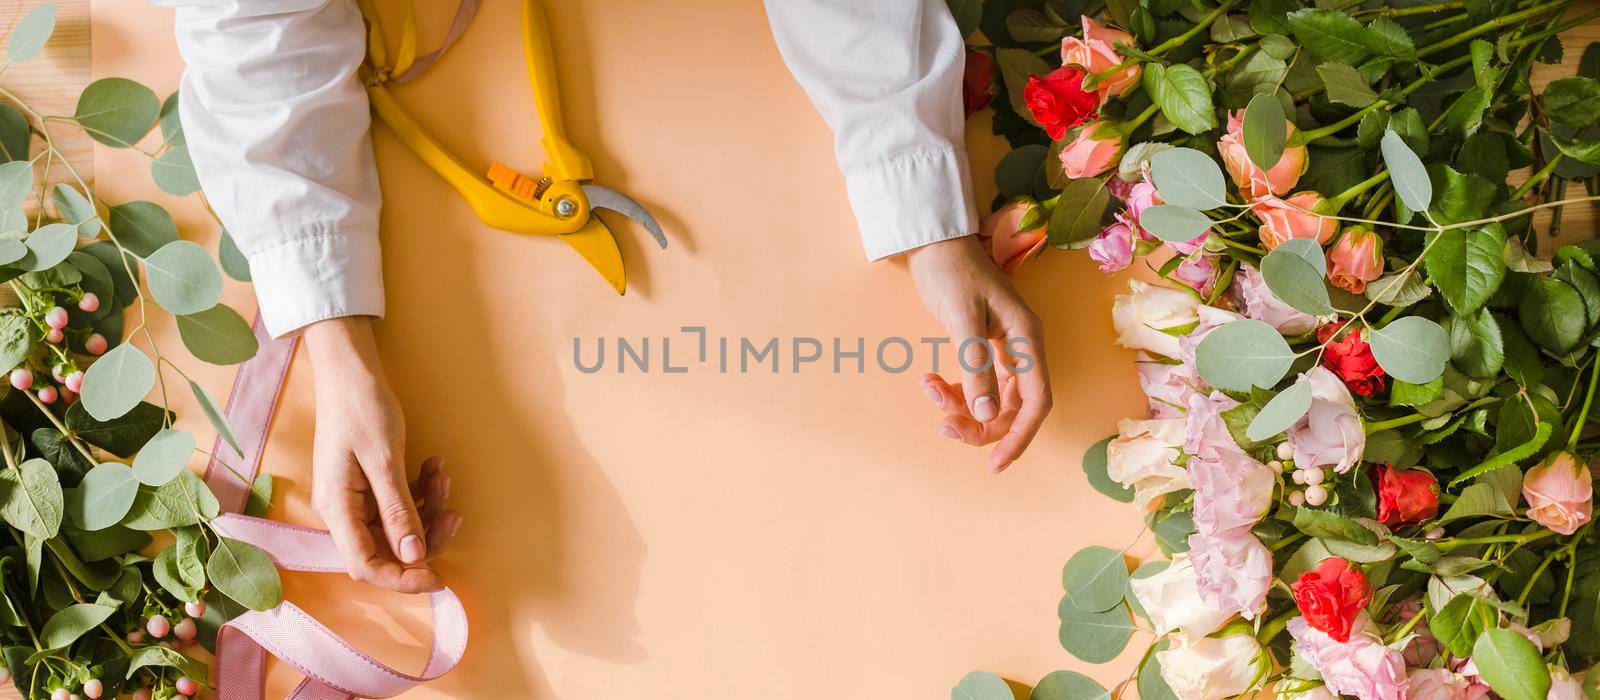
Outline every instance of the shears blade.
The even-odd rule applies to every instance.
[[[580,187],[589,201],[591,209],[607,209],[628,217],[646,229],[662,249],[666,249],[668,243],[661,228],[654,218],[640,203],[623,193],[601,186],[590,184],[585,184]]]

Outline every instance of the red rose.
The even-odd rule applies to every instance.
[[[1433,518],[1438,511],[1440,490],[1436,479],[1430,472],[1421,469],[1399,470],[1385,464],[1378,466],[1373,474],[1378,494],[1378,520],[1384,524],[1394,526],[1418,523]]]
[[[1043,77],[1035,76],[1030,77],[1024,92],[1025,101],[1034,120],[1043,126],[1052,140],[1061,140],[1069,129],[1097,116],[1096,111],[1100,100],[1095,92],[1083,90],[1084,70],[1076,66],[1067,65]]]
[[[1302,574],[1291,587],[1295,601],[1307,623],[1341,643],[1348,642],[1354,620],[1372,599],[1373,591],[1371,584],[1357,566],[1341,558],[1331,557],[1322,560],[1312,571]]]
[[[988,54],[968,48],[966,52],[966,57],[963,82],[963,98],[966,116],[970,117],[988,105],[996,94],[995,75],[995,60]]]
[[[1358,329],[1340,335],[1338,340],[1327,345],[1322,358],[1322,365],[1339,377],[1351,391],[1360,396],[1374,396],[1386,388],[1386,374],[1376,361],[1369,346]],[[1325,344],[1346,322],[1324,324],[1317,331],[1317,339]]]

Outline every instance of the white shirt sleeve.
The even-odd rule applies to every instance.
[[[344,316],[383,316],[384,300],[378,227],[381,196],[369,132],[370,108],[357,72],[365,54],[365,28],[355,0],[156,0],[155,4],[176,8],[176,36],[188,68],[181,81],[179,106],[188,146],[204,193],[249,262],[266,327],[276,337],[317,321]]]
[[[869,259],[880,259],[933,242],[968,235],[976,229],[976,214],[963,136],[964,120],[961,94],[965,55],[963,39],[944,0],[766,0],[767,10],[782,57],[835,134],[836,155]]]

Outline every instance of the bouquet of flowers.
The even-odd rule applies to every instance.
[[[1100,698],[1135,685],[1141,698],[1210,699],[1266,691],[1293,698],[1541,700],[1600,696],[1600,549],[1592,525],[1592,459],[1599,451],[1600,244],[1589,229],[1557,241],[1563,213],[1600,200],[1600,46],[1588,46],[1578,74],[1535,89],[1531,67],[1562,60],[1559,32],[1600,15],[1571,11],[1571,0],[1131,0],[1026,2],[951,2],[959,18],[988,41],[969,50],[968,108],[995,105],[994,128],[1015,146],[995,173],[1002,196],[982,229],[998,263],[1011,271],[1043,247],[1082,248],[1108,273],[1147,259],[1158,283],[1133,281],[1111,310],[1121,345],[1138,350],[1138,375],[1150,409],[1089,451],[1083,465],[1096,490],[1142,510],[1165,558],[1130,568],[1123,550],[1089,546],[1064,566],[1059,642],[1080,660],[1101,664],[1119,656],[1136,634],[1149,644],[1135,673],[1112,691],[1071,670],[1049,674],[1032,690],[1034,698]],[[976,672],[960,680],[955,698],[1012,698],[1004,680]]]
[[[253,545],[223,537],[207,525],[220,506],[205,485],[186,465],[199,449],[195,434],[175,427],[168,405],[169,382],[180,378],[223,439],[236,442],[213,397],[159,349],[150,327],[160,309],[174,316],[184,344],[196,359],[215,364],[242,363],[258,350],[254,334],[239,314],[219,302],[224,280],[210,252],[181,238],[170,214],[153,202],[103,203],[62,152],[53,129],[79,129],[101,144],[148,154],[156,186],[173,197],[198,191],[173,96],[162,103],[149,88],[124,78],[106,78],[86,86],[72,115],[45,115],[0,86],[0,310],[0,458],[0,680],[10,680],[25,697],[67,700],[108,698],[127,693],[139,700],[194,696],[207,681],[207,663],[184,652],[191,646],[212,644],[218,626],[246,608],[270,609],[282,599],[278,574],[269,556]],[[55,29],[55,10],[43,4],[19,18],[5,45],[4,69],[38,55]],[[224,235],[220,266],[237,279],[248,279],[248,266]],[[253,487],[251,510],[261,514],[270,498],[271,479],[261,479]],[[160,139],[153,148],[138,145],[159,124]],[[51,173],[66,180],[47,187]],[[154,391],[161,404],[144,401]]]

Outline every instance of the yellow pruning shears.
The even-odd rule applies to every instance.
[[[415,15],[409,0],[406,5],[406,26],[394,64],[388,64],[384,37],[371,0],[359,0],[369,25],[369,56],[371,72],[367,81],[368,96],[377,115],[415,155],[436,171],[464,197],[480,219],[489,227],[517,233],[558,236],[593,266],[620,295],[626,291],[626,273],[615,237],[594,211],[603,208],[620,213],[643,226],[663,249],[668,243],[657,222],[642,205],[620,192],[593,184],[592,162],[566,138],[557,90],[554,63],[546,16],[538,0],[524,0],[523,22],[525,53],[546,159],[543,177],[529,177],[496,162],[483,177],[450,154],[402,108],[385,83],[410,79],[437,59],[465,28],[479,0],[464,0],[443,47],[423,57],[416,57]]]

